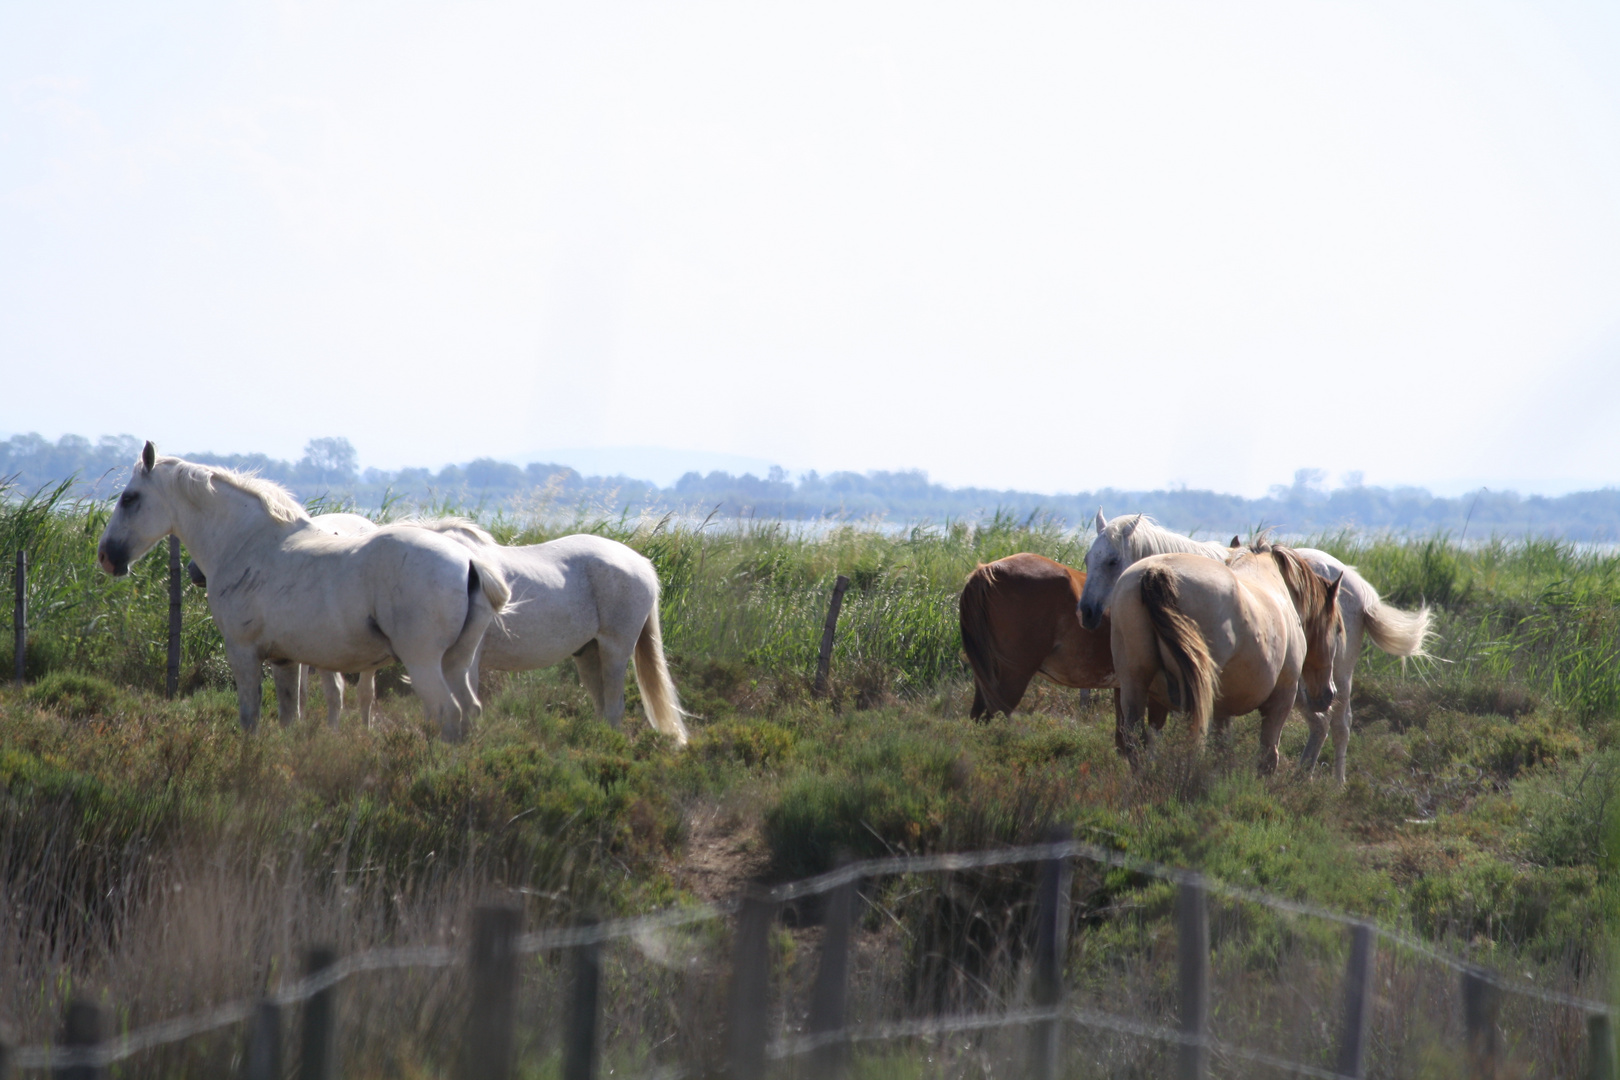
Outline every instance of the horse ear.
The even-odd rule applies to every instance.
[[[154,467],[156,454],[154,444],[149,440],[145,442],[141,457],[142,463],[145,471],[150,473]]]
[[[1102,535],[1106,526],[1107,522],[1103,514],[1102,509],[1100,505],[1093,522],[1098,536]]]
[[[1231,540],[1229,547],[1233,549],[1240,548],[1241,546],[1240,538],[1238,535],[1234,535]]]
[[[1329,603],[1336,603],[1338,593],[1344,579],[1344,573],[1342,570],[1327,587],[1327,597]]]

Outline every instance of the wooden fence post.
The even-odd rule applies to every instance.
[[[729,997],[727,1071],[729,1080],[761,1080],[764,1074],[770,980],[770,949],[769,934],[776,912],[776,904],[763,892],[749,889],[742,896],[733,952],[733,969]]]
[[[181,653],[181,621],[183,581],[179,538],[172,534],[168,537],[169,557],[169,609],[166,696],[171,699],[178,693]]]
[[[319,990],[304,1002],[302,1013],[302,1038],[299,1080],[337,1080],[336,1029],[336,986]],[[306,976],[314,976],[332,967],[336,962],[336,952],[332,947],[311,948],[306,955]]]
[[[264,999],[258,1003],[252,1016],[245,1062],[245,1080],[283,1080],[281,1008],[274,1000]]]
[[[12,1072],[12,1052],[11,1047],[0,1040],[0,1080],[11,1080]]]
[[[825,623],[818,656],[817,671],[812,694],[819,699],[827,696],[831,661],[834,643],[836,624],[840,613],[843,596],[851,583],[846,575],[838,575],[834,587]]]
[[[1462,972],[1462,990],[1465,1026],[1467,1035],[1467,1054],[1470,1076],[1482,1080],[1496,1080],[1500,1063],[1500,1041],[1498,1037],[1497,1025],[1500,997],[1497,987],[1487,981],[1483,972],[1469,967]]]
[[[518,964],[516,945],[521,928],[522,911],[514,907],[488,905],[475,908],[470,947],[471,992],[461,1055],[461,1076],[466,1080],[507,1080],[512,1076]]]
[[[1337,1056],[1336,1072],[1346,1077],[1363,1078],[1365,1069],[1364,1058],[1370,1028],[1373,978],[1375,968],[1376,944],[1373,929],[1364,923],[1351,926],[1351,948],[1344,981],[1344,1016]]]
[[[1063,1000],[1063,968],[1066,957],[1072,863],[1067,857],[1043,860],[1040,865],[1036,896],[1036,931],[1033,997],[1035,1006],[1055,1009]],[[1064,1023],[1059,1019],[1037,1021],[1032,1027],[1030,1073],[1032,1080],[1056,1080],[1061,1070],[1061,1037]],[[1060,841],[1068,838],[1067,833],[1054,834],[1049,839]]]
[[[1180,993],[1180,1029],[1183,1035],[1200,1041],[1184,1043],[1180,1045],[1178,1076],[1181,1080],[1207,1080],[1209,1053],[1206,1044],[1209,995],[1208,976],[1209,939],[1206,892],[1201,879],[1193,878],[1180,884],[1177,907],[1178,929],[1178,958]]]
[[[59,1041],[62,1048],[67,1050],[84,1049],[96,1046],[104,1037],[104,1024],[102,1010],[92,1002],[82,999],[72,999],[66,1005]],[[54,1067],[52,1071],[53,1080],[102,1080],[106,1075],[106,1068],[99,1064],[71,1064]]]
[[[599,1053],[601,941],[594,941],[574,948],[574,979],[568,1028],[566,1033],[562,1076],[563,1080],[595,1080],[598,1069]],[[594,918],[586,925],[594,925]]]
[[[829,1035],[843,1030],[847,1022],[847,997],[850,953],[857,883],[852,881],[833,889],[827,899],[823,920],[823,936],[816,976],[812,989],[807,1031],[810,1036]],[[819,1080],[835,1080],[846,1075],[849,1062],[849,1045],[846,1038],[838,1038],[811,1052],[809,1074]]]
[[[25,551],[19,550],[16,554],[14,578],[14,627],[15,683],[20,687],[24,684],[26,647],[26,594],[27,560]]]
[[[1615,1050],[1610,1016],[1606,1013],[1595,1013],[1588,1016],[1589,1051],[1588,1070],[1588,1080],[1617,1080]],[[3,1080],[3,1073],[0,1073],[0,1080]]]

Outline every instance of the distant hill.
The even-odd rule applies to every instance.
[[[624,476],[586,476],[554,462],[517,465],[486,458],[440,469],[360,470],[354,449],[344,438],[312,439],[300,461],[289,462],[260,455],[184,454],[190,459],[254,471],[288,486],[301,497],[375,508],[390,500],[408,504],[614,515],[669,511],[698,516],[800,520],[880,518],[895,523],[982,519],[998,513],[1019,518],[1042,517],[1074,527],[1087,523],[1100,505],[1108,516],[1143,510],[1171,528],[1214,534],[1243,531],[1262,523],[1295,533],[1348,529],[1430,533],[1444,530],[1454,536],[1545,535],[1581,542],[1620,542],[1620,490],[1610,488],[1551,497],[1485,490],[1453,498],[1437,497],[1418,487],[1347,486],[1327,491],[1315,470],[1301,470],[1293,483],[1258,499],[1198,490],[1133,491],[1113,489],[1053,495],[978,488],[952,488],[932,482],[920,471],[788,475],[775,467],[764,476],[690,472],[668,487]],[[121,487],[142,443],[131,436],[63,437],[55,443],[30,433],[0,441],[0,478],[13,477],[14,490],[28,491],[77,476],[84,495],[107,498]]]

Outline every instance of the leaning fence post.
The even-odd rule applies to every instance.
[[[336,1035],[336,985],[318,990],[305,1001],[302,1012],[302,1038],[299,1080],[335,1080],[337,1072]],[[306,977],[317,976],[331,968],[337,962],[336,952],[332,947],[311,948],[306,955]]]
[[[1206,892],[1201,878],[1194,876],[1182,882],[1179,888],[1177,908],[1178,926],[1178,959],[1180,990],[1180,1031],[1187,1040],[1180,1045],[1178,1077],[1182,1080],[1206,1080],[1209,1054],[1205,1043],[1209,1002],[1208,969],[1209,942]]]
[[[728,1043],[727,1064],[729,1080],[759,1080],[764,1075],[770,975],[769,933],[774,920],[776,905],[765,892],[749,889],[742,897],[734,944],[733,967],[728,1012]]]
[[[579,946],[574,949],[574,978],[569,1027],[566,1033],[562,1076],[563,1080],[595,1080],[598,1068],[599,1051],[601,943],[598,939]],[[585,924],[594,926],[594,919]]]
[[[1615,1051],[1610,1016],[1606,1013],[1593,1013],[1588,1016],[1589,1055],[1588,1064],[1588,1080],[1616,1080],[1616,1068]]]
[[[65,1009],[59,1042],[62,1048],[70,1052],[86,1050],[95,1047],[102,1041],[104,1029],[102,1010],[92,1002],[82,999],[69,1000]],[[59,1066],[52,1069],[53,1080],[103,1080],[107,1071],[102,1064],[86,1062]]]
[[[180,556],[180,542],[178,537],[172,534],[168,537],[169,557],[169,609],[166,696],[171,699],[178,693],[181,652],[182,570]]]
[[[518,969],[516,946],[523,912],[514,907],[490,905],[475,909],[470,950],[471,999],[464,1034],[461,1059],[461,1076],[468,1080],[506,1080],[512,1075],[516,994]]]
[[[1493,1080],[1497,1076],[1500,1059],[1500,1043],[1497,1030],[1497,1021],[1500,996],[1497,987],[1488,981],[1483,971],[1469,967],[1462,972],[1462,989],[1469,1069],[1469,1075],[1480,1080]]]
[[[1070,884],[1072,880],[1072,864],[1066,856],[1041,860],[1036,897],[1036,934],[1033,996],[1036,1007],[1055,1009],[1061,1004],[1063,997],[1063,966],[1066,959]],[[1063,1026],[1060,1018],[1036,1021],[1032,1031],[1030,1075],[1033,1080],[1056,1080],[1061,1068],[1060,1042]],[[1067,833],[1054,833],[1053,840],[1067,839]]]
[[[245,1062],[245,1080],[283,1080],[282,1052],[281,1007],[273,1000],[264,998],[256,1006],[252,1017]]]
[[[837,620],[841,609],[843,595],[851,583],[846,575],[837,575],[825,623],[818,656],[817,669],[813,690],[814,696],[819,698],[827,696],[831,661]]]
[[[821,1080],[836,1080],[846,1074],[848,1066],[849,1044],[843,1032],[847,1022],[847,998],[850,951],[857,883],[852,880],[839,886],[828,895],[823,921],[824,930],[817,971],[812,989],[807,1032],[810,1037],[823,1036],[829,1040],[810,1054],[810,1075]]]
[[[1344,981],[1344,1017],[1338,1050],[1336,1070],[1340,1075],[1360,1079],[1364,1074],[1364,1060],[1371,1018],[1371,1000],[1376,947],[1373,929],[1370,925],[1357,923],[1351,927],[1351,948]]]
[[[15,681],[19,688],[24,684],[26,648],[26,593],[27,561],[25,551],[19,550],[16,554],[14,581],[14,631]]]

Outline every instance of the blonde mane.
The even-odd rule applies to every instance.
[[[1164,528],[1145,514],[1140,513],[1131,515],[1120,515],[1105,523],[1102,534],[1116,549],[1133,562],[1151,555],[1179,553],[1189,553],[1221,558],[1225,555],[1225,549],[1214,543],[1197,541]]]
[[[168,465],[173,467],[171,481],[176,490],[194,506],[203,507],[217,498],[215,483],[222,484],[254,497],[273,520],[283,524],[309,520],[309,514],[293,495],[280,485],[257,476],[222,467],[189,462],[176,457],[159,457],[154,464],[153,475],[157,474],[157,466]]]

